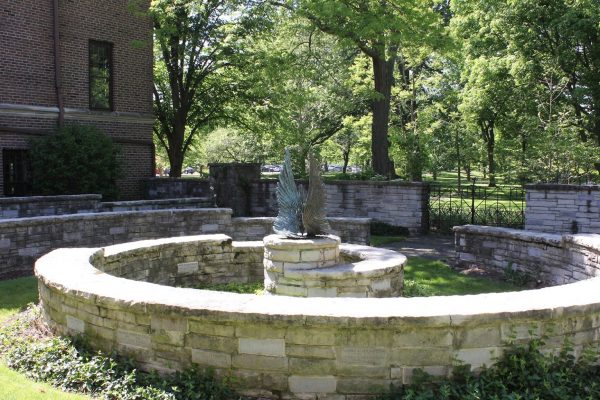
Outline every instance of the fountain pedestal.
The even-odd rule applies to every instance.
[[[271,235],[264,238],[264,284],[266,292],[270,294],[305,297],[387,297],[400,295],[402,290],[403,268],[406,258],[399,254],[385,250],[353,245],[344,245],[344,254],[340,255],[340,239],[335,236],[323,236],[307,239],[290,239],[277,235]]]

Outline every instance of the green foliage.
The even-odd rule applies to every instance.
[[[31,308],[12,323],[0,330],[0,354],[8,366],[33,380],[47,382],[64,391],[86,393],[103,399],[144,400],[179,400],[198,399],[223,400],[237,397],[226,381],[222,381],[210,371],[203,371],[193,368],[167,376],[161,376],[156,373],[147,373],[139,371],[132,362],[118,357],[91,350],[82,342],[65,338],[51,337],[40,339],[30,333],[46,329],[40,319],[40,312],[38,308]]]
[[[426,297],[434,295],[434,293],[430,286],[424,284],[412,279],[404,279],[403,284],[403,288],[402,297]]]
[[[30,151],[32,167],[32,179],[34,193],[42,195],[61,195],[98,193],[108,200],[117,198],[119,192],[115,182],[121,175],[121,169],[117,157],[119,149],[112,139],[93,126],[83,125],[70,125],[56,131],[54,134],[35,139],[30,142]]]
[[[559,354],[546,353],[542,351],[544,339],[533,338],[526,344],[511,344],[493,366],[476,375],[470,372],[468,365],[459,366],[454,370],[452,379],[434,379],[423,372],[415,375],[416,379],[413,385],[398,388],[393,394],[381,397],[381,399],[408,400],[491,400],[586,399],[590,400],[600,398],[600,385],[597,381],[600,374],[599,358],[597,349],[587,348],[578,360],[574,357],[573,347],[566,342]]]

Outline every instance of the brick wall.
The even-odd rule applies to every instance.
[[[600,233],[600,186],[557,185],[553,184],[526,185],[527,194],[525,216],[525,230],[559,233],[565,232],[572,233]]]
[[[132,14],[128,9],[128,1],[59,0],[61,71],[66,123],[95,124],[121,144],[123,167],[126,177],[119,182],[122,199],[142,198],[142,179],[153,176],[152,114],[152,26],[149,18]],[[51,1],[7,0],[0,7],[0,70],[2,74],[0,81],[0,148],[25,149],[30,138],[51,133],[56,125],[58,113],[55,87],[53,41],[53,14]],[[113,42],[113,98],[114,112],[89,112],[88,71],[89,39]],[[3,193],[3,182],[0,182],[0,194]]]

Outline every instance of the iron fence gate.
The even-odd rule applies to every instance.
[[[517,186],[501,186],[493,187],[479,186],[474,182],[460,187],[437,184],[432,184],[430,188],[429,213],[429,222],[430,230],[440,232],[451,232],[453,226],[469,224],[496,226],[515,228],[523,228],[524,224],[525,198],[525,191],[523,187]]]

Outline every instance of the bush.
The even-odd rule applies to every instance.
[[[33,193],[40,195],[59,195],[93,193],[101,194],[106,200],[115,199],[118,195],[116,180],[120,177],[121,169],[117,159],[118,149],[113,140],[93,126],[81,125],[72,125],[57,130],[54,134],[35,139],[30,142]]]

